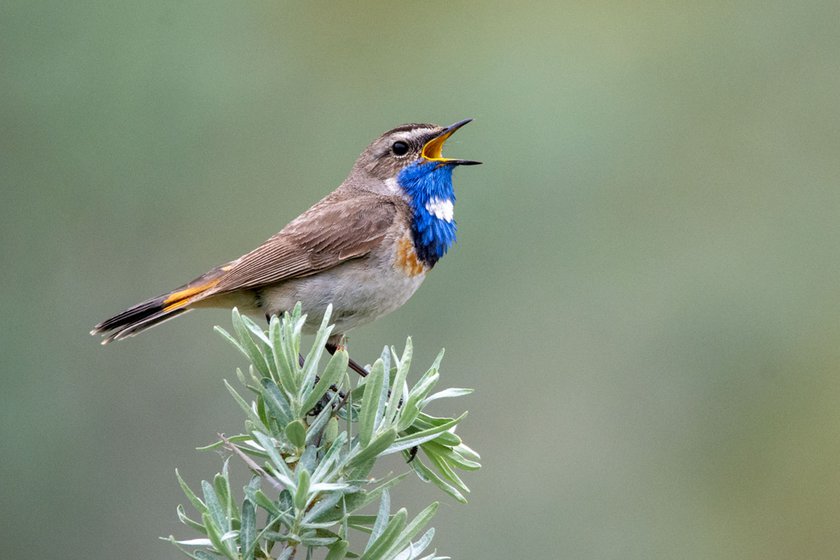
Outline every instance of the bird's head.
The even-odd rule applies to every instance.
[[[348,186],[402,197],[409,203],[412,214],[412,231],[415,249],[419,257],[430,268],[444,255],[455,240],[456,226],[454,219],[454,207],[455,197],[452,181],[452,172],[458,165],[475,165],[482,162],[470,160],[447,158],[442,155],[443,145],[452,134],[472,119],[467,119],[445,127],[432,124],[408,124],[390,130],[373,142],[360,156],[347,182]]]
[[[387,183],[392,191],[399,183],[400,174],[407,173],[418,175],[429,174],[446,169],[446,174],[450,176],[453,168],[460,165],[476,165],[482,162],[469,160],[448,158],[442,155],[442,148],[447,139],[457,130],[473,119],[467,119],[445,127],[433,124],[406,124],[388,131],[372,142],[359,157],[354,167],[354,172],[372,179]]]

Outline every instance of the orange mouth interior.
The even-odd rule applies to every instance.
[[[451,130],[434,138],[425,144],[422,151],[422,156],[427,160],[431,161],[444,162],[449,161],[449,158],[442,157],[442,152],[443,146],[446,141],[455,131]]]

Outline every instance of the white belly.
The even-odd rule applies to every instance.
[[[286,281],[275,286],[265,288],[261,290],[262,312],[275,314],[291,310],[299,300],[308,319],[303,330],[308,333],[316,331],[322,320],[327,306],[332,302],[333,308],[330,322],[335,324],[334,335],[340,335],[357,326],[370,322],[402,306],[419,287],[425,276],[425,271],[411,276],[393,265],[393,257],[377,262],[371,257],[351,261],[309,277]]]

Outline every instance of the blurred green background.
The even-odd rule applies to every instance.
[[[0,207],[2,303],[0,422],[0,537],[5,558],[180,558],[158,535],[192,535],[176,521],[176,466],[193,482],[216,472],[219,457],[192,448],[242,428],[240,414],[221,383],[242,360],[210,327],[230,324],[226,311],[199,311],[130,341],[103,348],[87,332],[97,321],[249,250],[340,183],[360,151],[381,132],[404,122],[477,119],[450,142],[447,153],[487,163],[456,172],[458,243],[405,308],[352,334],[352,355],[372,362],[384,345],[415,339],[417,374],[445,345],[444,384],[478,389],[465,403],[472,413],[459,432],[483,454],[485,469],[466,478],[474,493],[465,507],[413,479],[393,496],[414,513],[434,498],[446,502],[435,521],[437,549],[456,558],[739,559],[837,558],[840,547],[840,106],[840,3],[770,2],[305,3],[159,2],[112,3],[7,1],[0,4]]]

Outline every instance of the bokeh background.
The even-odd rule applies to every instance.
[[[836,2],[535,2],[415,3],[49,2],[7,1],[0,4],[0,274],[3,321],[0,325],[0,537],[4,558],[180,558],[158,535],[192,535],[176,521],[175,506],[184,502],[174,476],[176,466],[193,482],[213,475],[220,458],[192,449],[241,428],[241,418],[222,385],[242,360],[210,327],[230,324],[227,311],[199,311],[130,341],[102,348],[87,333],[94,323],[141,299],[158,294],[255,246],[342,181],[358,153],[379,133],[404,122],[476,119],[447,145],[449,154],[486,161],[486,165],[457,171],[459,242],[404,309],[353,334],[351,352],[361,361],[373,361],[383,346],[414,337],[418,373],[445,346],[444,385],[477,388],[465,402],[443,404],[472,411],[459,433],[484,455],[484,470],[466,477],[474,493],[465,507],[412,479],[393,496],[414,513],[434,498],[446,502],[435,521],[437,549],[456,558],[741,559],[837,558],[840,550],[840,57],[840,5]]]

